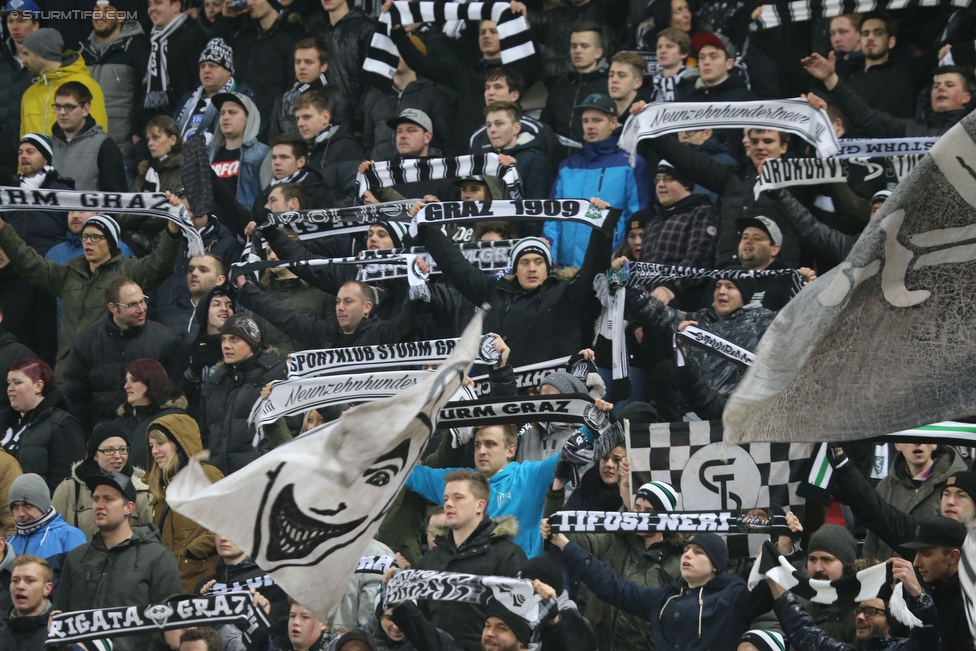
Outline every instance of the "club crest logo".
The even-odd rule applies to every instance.
[[[155,604],[148,607],[144,612],[144,616],[151,620],[157,626],[161,626],[167,622],[169,618],[174,612],[173,608],[166,604]]]

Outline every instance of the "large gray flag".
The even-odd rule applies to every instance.
[[[440,411],[459,387],[466,371],[479,352],[483,314],[479,311],[446,361],[431,377],[393,397],[350,408],[339,420],[314,429],[271,451],[233,474],[212,485],[194,459],[174,479],[167,490],[167,501],[174,510],[236,543],[292,597],[324,621],[330,621],[366,547],[430,438]]]
[[[728,401],[723,418],[727,441],[837,441],[869,438],[976,413],[976,269],[976,117],[971,115],[944,135],[890,197],[856,243],[846,261],[806,287],[780,313],[758,345],[757,359]]]

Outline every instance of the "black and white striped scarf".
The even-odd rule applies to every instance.
[[[698,280],[709,279],[760,279],[792,276],[793,283],[791,296],[799,292],[806,282],[799,270],[793,269],[740,270],[717,270],[675,266],[644,262],[627,262],[622,269],[625,274],[613,273],[610,279],[612,283],[625,284],[630,287],[652,287],[667,282],[684,279]],[[624,283],[618,283],[622,279]]]
[[[438,158],[418,158],[381,161],[377,161],[364,172],[357,175],[358,194],[361,198],[366,191],[392,187],[397,185],[414,182],[457,179],[462,177],[477,176],[494,176],[502,178],[506,185],[510,199],[520,199],[521,195],[519,175],[514,166],[506,167],[500,164],[497,153],[489,153]]]
[[[675,91],[683,76],[689,69],[685,64],[676,74],[669,77],[665,77],[662,71],[658,71],[653,78],[653,84],[656,91],[655,101],[673,102],[676,100]]]
[[[15,522],[16,534],[23,536],[29,536],[37,532],[52,522],[59,514],[52,505],[43,516],[37,520],[29,524],[23,525]]]
[[[366,231],[376,221],[408,221],[412,218],[408,210],[416,201],[411,199],[383,203],[327,209],[300,210],[277,213],[269,213],[259,225],[258,229],[274,228],[287,225],[298,235],[300,240],[310,240],[340,234]]]
[[[27,177],[22,174],[18,175],[18,179],[20,187],[26,189],[40,189],[43,185],[49,173],[55,171],[55,169],[52,165],[47,164],[36,174],[32,177]]]
[[[305,167],[297,169],[294,173],[280,179],[272,178],[270,184],[272,187],[277,185],[289,183],[300,183],[307,177],[309,173]]]
[[[846,14],[879,11],[892,11],[920,7],[947,6],[962,8],[971,6],[973,0],[781,0],[781,1],[763,5],[762,11],[755,22],[759,29],[766,29],[789,23],[803,22],[823,18],[830,18]]]
[[[144,102],[144,107],[148,109],[161,109],[166,107],[169,102],[168,92],[170,84],[168,65],[168,39],[183,23],[187,18],[186,14],[181,13],[164,27],[153,27],[150,35],[151,49],[144,80],[146,91]]]
[[[683,354],[677,344],[678,340],[684,341],[725,358],[732,362],[746,367],[751,366],[755,359],[754,353],[709,331],[688,324],[685,329],[675,334],[675,350],[678,357],[677,366],[685,366]]]
[[[450,21],[469,21],[491,20],[498,24],[502,62],[506,65],[533,55],[535,51],[525,16],[513,14],[508,1],[497,0],[492,2],[394,2],[389,12],[380,14],[380,23],[372,37],[363,66],[364,71],[378,80],[392,81],[398,67],[399,53],[395,44],[389,36],[389,30],[394,26],[415,23],[444,23]]]

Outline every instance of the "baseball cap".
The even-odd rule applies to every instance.
[[[692,37],[692,47],[695,52],[699,52],[703,46],[712,46],[725,51],[730,59],[737,57],[737,49],[728,38],[721,34],[709,33],[700,33]]]
[[[396,118],[387,120],[387,124],[390,128],[395,130],[397,126],[403,123],[411,123],[421,127],[428,132],[433,131],[431,118],[425,112],[418,109],[413,109],[409,108],[401,111]]]
[[[599,110],[613,117],[617,117],[617,106],[615,101],[607,95],[598,93],[592,93],[585,98],[582,103],[574,107],[573,111],[582,111],[590,109]]]
[[[29,12],[36,15],[39,14],[40,10],[39,6],[32,0],[9,0],[0,12],[0,16],[5,16],[9,13],[14,12],[25,13]]]
[[[218,93],[211,100],[213,105],[216,109],[219,112],[223,104],[228,101],[234,102],[241,106],[247,115],[249,116],[249,109],[242,96],[237,93]]]
[[[938,515],[933,515],[922,518],[916,522],[915,537],[913,541],[904,544],[901,546],[910,549],[923,549],[933,547],[946,547],[961,548],[966,538],[966,530],[963,524],[949,517]]]
[[[105,485],[117,489],[128,501],[137,502],[137,492],[130,478],[121,473],[115,472],[111,472],[103,474],[94,473],[85,478],[85,482],[90,491],[94,492],[95,488],[100,485]]]
[[[485,180],[484,176],[476,175],[471,176],[465,176],[454,179],[452,182],[453,185],[459,187],[466,183],[474,182],[483,184],[487,185],[487,181]]]
[[[773,245],[782,245],[783,238],[781,230],[773,220],[764,216],[758,216],[754,217],[743,217],[736,220],[736,227],[740,232],[749,227],[755,227],[769,235]]]

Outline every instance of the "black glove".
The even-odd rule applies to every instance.
[[[834,452],[838,448],[828,443],[827,453],[829,462],[833,468],[838,469],[844,466],[849,460],[848,456],[842,449],[838,452]]]
[[[561,454],[554,471],[554,477],[566,483],[570,482],[575,478],[576,474],[574,466]]]

